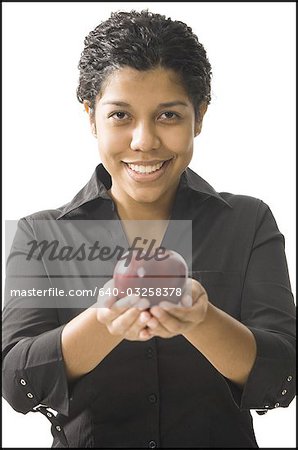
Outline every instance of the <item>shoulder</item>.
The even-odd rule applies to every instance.
[[[265,216],[272,214],[269,206],[260,198],[242,194],[235,194],[227,192],[220,192],[220,196],[229,204],[230,208],[223,208],[234,220],[242,220],[247,221],[251,223],[257,223],[263,220]]]
[[[263,225],[270,224],[275,228],[277,228],[277,224],[274,216],[270,207],[266,202],[259,198],[247,195],[235,194],[230,193],[226,192],[221,192],[220,195],[229,203],[230,207],[229,209],[230,213],[230,220],[235,223],[236,222],[240,227],[256,229]]]
[[[20,220],[29,222],[37,220],[57,220],[69,203],[66,204],[61,206],[55,209],[48,209],[37,211],[22,217]]]
[[[228,192],[220,192],[220,196],[229,203],[232,207],[233,208],[243,208],[254,209],[259,208],[265,205],[267,206],[263,201],[262,199],[255,197],[247,195],[241,194],[235,194]]]

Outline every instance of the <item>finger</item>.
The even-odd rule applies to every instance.
[[[176,319],[178,319],[181,321],[185,321],[187,316],[187,314],[191,309],[191,307],[185,307],[181,304],[177,305],[169,302],[163,301],[157,306],[162,310],[167,311],[169,315],[170,315]]]
[[[162,302],[158,305],[162,310],[166,311],[169,315],[182,322],[192,321],[191,320],[191,318],[195,312],[196,311],[198,310],[200,303],[198,298],[194,303],[192,298],[190,298],[185,300],[184,305],[181,304],[177,306],[169,303],[170,302]],[[185,306],[185,304],[187,305],[189,306]]]
[[[112,306],[116,301],[118,299],[112,295],[109,294],[113,292],[114,285],[114,281],[115,280],[111,279],[109,281],[104,284],[100,291],[104,293],[104,295],[98,295],[97,300],[96,307],[103,308],[108,308]]]
[[[108,325],[114,320],[121,314],[121,311],[113,310],[110,308],[99,308],[98,312],[97,313],[97,317],[100,322],[105,324]]]
[[[122,298],[116,301],[111,307],[112,310],[126,310],[134,306],[139,302],[140,298],[139,296],[135,295],[131,295]]]
[[[196,280],[189,277],[186,282],[185,289],[184,287],[181,303],[185,305],[183,306],[189,306],[190,300],[187,300],[190,296],[192,300],[192,304],[194,303],[197,297],[204,289],[202,285]],[[188,304],[188,305],[184,304],[185,300]]]
[[[193,304],[196,303],[201,296],[201,295],[206,294],[207,294],[205,289],[204,288],[201,283],[194,279],[190,278],[188,279],[187,290],[187,294],[191,295],[191,296],[193,300]]]
[[[140,330],[138,335],[139,339],[144,340],[148,340],[152,338],[154,336],[150,333],[149,329],[145,328],[144,328]]]
[[[178,321],[177,328],[174,330],[181,333],[191,324],[197,323],[198,324],[205,320],[208,308],[209,301],[208,303],[208,298],[206,294],[202,293],[198,300],[192,307],[188,308],[182,308],[173,314],[173,310],[165,311],[168,315],[168,317],[172,317]],[[168,325],[168,324],[165,320],[159,319],[163,323],[165,327],[171,330],[172,325]]]
[[[165,328],[161,322],[159,322],[157,318],[153,317],[150,321],[147,322],[147,331],[150,336],[156,336],[164,338],[170,338],[176,335],[177,333],[170,332],[169,330]]]
[[[158,306],[153,307],[149,310],[153,316],[153,319],[147,323],[147,326],[156,332],[158,328],[162,333],[167,332],[176,334],[181,331],[183,324],[181,320],[176,318],[167,311],[162,308]],[[157,320],[157,325],[156,323]]]
[[[168,312],[175,317],[180,319],[186,321],[189,316],[188,312],[189,313],[193,314],[193,308],[203,294],[206,294],[206,292],[202,285],[197,281],[191,278],[188,278],[181,301],[178,305],[168,302],[164,301],[159,304],[160,307]]]
[[[152,317],[149,311],[142,311],[134,322],[129,329],[126,334],[127,337],[131,337],[137,339],[139,339],[138,338],[143,340],[151,337],[146,326],[147,323]]]
[[[123,316],[123,314],[133,308],[138,310],[147,309],[148,307],[148,299],[141,299],[137,296],[130,296],[119,300],[110,308],[101,308],[99,313],[101,321],[105,323],[106,325],[110,326],[113,321],[119,317]]]
[[[191,307],[193,304],[193,296],[192,298],[193,290],[193,280],[192,278],[188,278],[185,285],[181,299],[178,303],[171,302],[166,300],[159,303],[160,304],[158,305],[167,310],[171,310],[171,312],[175,314],[180,312],[179,311],[182,309]]]
[[[184,307],[189,308],[193,305],[193,299],[191,295],[187,294],[186,294],[182,297],[181,301],[181,305]]]
[[[149,309],[150,305],[150,300],[149,300],[146,298],[142,297],[135,305],[135,307],[141,310],[144,310]]]
[[[152,316],[149,310],[145,310],[147,311],[142,311],[140,314],[139,319],[139,323],[143,326],[147,324],[148,320],[152,318]]]
[[[125,335],[136,320],[139,316],[140,312],[137,308],[133,307],[134,308],[129,308],[128,310],[121,314],[112,321],[109,326],[109,329],[112,334],[121,335]]]

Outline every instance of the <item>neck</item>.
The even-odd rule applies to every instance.
[[[121,204],[116,203],[118,214],[121,220],[144,220],[142,221],[151,220],[168,220],[170,217],[170,208],[164,209],[159,210],[153,206],[153,207],[140,208],[136,211],[131,210],[127,209]]]
[[[175,197],[176,190],[164,194],[162,198],[155,202],[151,202],[143,203],[137,202],[129,196],[117,195],[117,189],[113,189],[113,185],[109,193],[116,206],[118,215],[120,219],[128,241],[131,245],[135,238],[141,234],[143,241],[142,247],[146,250],[150,243],[155,242],[154,246],[159,247],[160,246],[166,231],[170,217]],[[140,227],[139,221],[147,221]]]
[[[158,202],[147,203],[143,204],[138,202],[131,198],[120,199],[117,195],[113,190],[113,188],[110,189],[109,194],[113,200],[117,208],[118,214],[121,220],[169,220],[171,212],[175,197],[175,192],[169,196],[165,195],[161,201],[159,198]]]

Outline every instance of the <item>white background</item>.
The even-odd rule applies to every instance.
[[[3,203],[4,219],[16,219],[39,210],[55,208],[71,200],[88,180],[99,161],[95,139],[90,133],[87,115],[75,95],[79,74],[77,67],[85,36],[102,20],[107,18],[112,10],[149,9],[188,23],[206,48],[213,70],[213,99],[205,118],[202,132],[195,142],[195,155],[190,166],[218,190],[259,197],[269,205],[286,240],[286,250],[292,287],[295,292],[295,57],[295,2],[235,2],[214,3],[196,2],[176,3],[124,2],[120,3],[90,2],[37,2],[13,3],[3,2]],[[18,414],[3,400],[3,447],[50,447],[52,442],[49,422],[40,414]],[[259,448],[295,448],[295,399],[288,408],[278,408],[261,417],[252,411]]]

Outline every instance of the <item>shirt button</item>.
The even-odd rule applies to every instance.
[[[286,389],[282,391],[281,394],[284,395],[288,392],[287,391]]]
[[[29,392],[28,394],[27,392],[27,398],[28,396],[31,400],[33,398],[33,394]]]
[[[149,443],[148,447],[151,448],[156,448],[157,447],[157,443],[153,440],[152,439]]]
[[[148,358],[152,358],[153,356],[153,351],[152,347],[149,347],[147,350],[147,356]]]
[[[274,406],[276,408],[280,406],[281,405],[277,402]]]
[[[293,377],[292,376],[288,376],[287,381],[291,382],[289,381],[291,381]]]
[[[20,385],[21,384],[24,386],[27,384],[25,380],[23,379],[21,379],[20,381]]]
[[[157,396],[154,394],[150,394],[148,397],[149,402],[152,403],[156,403],[157,399]]]

